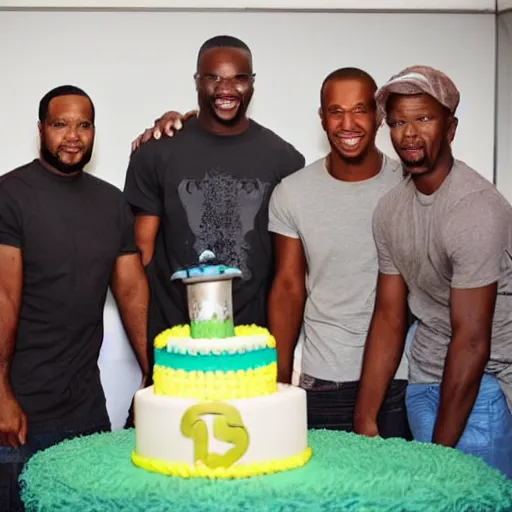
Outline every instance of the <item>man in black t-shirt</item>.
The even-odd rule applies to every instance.
[[[205,42],[199,52],[195,80],[200,110],[197,118],[187,121],[187,129],[175,137],[149,141],[133,153],[126,177],[125,194],[135,213],[136,241],[142,252],[150,283],[149,334],[150,361],[152,357],[152,340],[161,331],[173,325],[189,323],[183,286],[169,280],[175,270],[191,264],[197,264],[199,255],[206,250],[212,251],[220,262],[240,268],[243,274],[242,279],[234,282],[233,305],[236,324],[251,324],[266,325],[266,301],[272,274],[272,248],[268,228],[268,203],[272,190],[281,179],[304,166],[304,158],[295,148],[268,129],[247,118],[246,111],[252,97],[254,77],[250,50],[241,40],[227,36],[219,36]]]
[[[83,168],[91,159],[94,137],[94,108],[90,99],[82,90],[72,86],[63,86],[49,92],[41,101],[39,110],[40,158],[9,173],[0,178],[0,510],[23,510],[19,501],[17,479],[24,462],[34,453],[64,439],[111,429],[97,363],[103,336],[103,312],[108,286],[112,289],[129,339],[135,351],[144,375],[148,372],[146,353],[148,287],[134,237],[132,213],[119,189],[84,172]]]

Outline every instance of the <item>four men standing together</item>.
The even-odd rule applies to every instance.
[[[512,478],[512,208],[489,182],[451,155],[457,123],[458,90],[448,77],[435,69],[420,66],[404,70],[378,90],[373,78],[359,68],[344,68],[331,73],[321,86],[319,115],[331,149],[328,156],[304,168],[304,157],[289,143],[245,115],[255,87],[251,50],[237,38],[221,36],[208,40],[199,50],[195,80],[200,112],[182,125],[180,114],[168,112],[156,123],[155,134],[184,127],[179,136],[146,142],[132,153],[123,193],[82,171],[92,155],[94,136],[94,104],[84,92],[70,85],[52,90],[40,101],[40,158],[0,178],[0,508],[18,510],[17,479],[24,462],[34,453],[64,439],[110,428],[97,363],[103,332],[102,317],[107,288],[111,287],[147,385],[151,380],[152,338],[170,325],[188,322],[183,290],[168,279],[175,269],[194,263],[204,250],[212,250],[221,261],[242,268],[243,278],[234,289],[235,322],[267,325],[277,340],[279,381],[290,382],[297,339],[303,342],[303,370],[299,384],[307,390],[309,427],[351,430],[361,434],[431,441],[474,453]],[[375,147],[375,135],[385,117],[400,163],[389,158]],[[410,309],[415,319],[407,359],[403,356]]]

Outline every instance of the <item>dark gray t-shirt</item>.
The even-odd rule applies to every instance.
[[[133,230],[133,216],[119,189],[85,172],[75,176],[61,176],[47,170],[37,160],[0,177],[0,244],[21,248],[23,263],[23,291],[10,378],[14,394],[28,418],[30,430],[45,429],[83,428],[109,424],[97,361],[103,338],[103,309],[115,261],[118,256],[137,252]]]
[[[204,130],[196,118],[186,121],[184,129],[171,138],[148,141],[132,155],[126,178],[125,195],[135,212],[160,217],[160,225],[153,257],[148,267],[151,290],[149,317],[149,340],[171,325],[189,323],[183,284],[169,281],[173,272],[188,265],[197,264],[199,255],[206,250],[213,251],[220,262],[241,268],[243,278],[233,283],[233,304],[235,323],[266,325],[266,301],[273,269],[273,258],[271,240],[268,230],[268,204],[271,192],[279,180],[304,166],[304,158],[291,145],[263,126],[251,120],[248,130],[236,136],[218,136]]]
[[[359,380],[364,347],[373,310],[378,269],[377,254],[372,232],[372,214],[380,198],[402,180],[402,169],[399,163],[384,155],[380,173],[370,179],[357,182],[347,182],[335,179],[326,170],[323,158],[283,180],[275,189],[270,203],[269,216],[269,230],[287,237],[300,239],[304,248],[307,262],[307,295],[302,330],[299,343],[303,344],[302,361],[302,371],[311,376],[329,381],[345,382]],[[406,378],[405,358],[397,373],[397,378]]]
[[[509,402],[512,407],[512,208],[494,186],[462,162],[456,160],[452,169],[442,185],[434,194],[427,196],[419,193],[409,177],[382,198],[374,214],[374,234],[379,256],[379,269],[384,274],[401,274],[409,287],[409,307],[420,322],[409,352],[410,382],[415,383],[439,383],[442,378],[445,360],[452,333],[450,317],[450,288],[479,288],[498,281],[498,293],[493,322],[491,356],[485,371],[496,375]]]

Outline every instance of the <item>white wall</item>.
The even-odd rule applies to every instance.
[[[496,171],[496,183],[498,188],[511,203],[512,201],[512,11],[507,11],[498,16],[498,97],[496,142],[497,146]]]
[[[37,153],[36,120],[39,99],[52,87],[65,83],[72,83],[84,88],[95,101],[97,112],[97,141],[91,171],[118,186],[122,186],[132,138],[164,111],[171,108],[184,111],[196,105],[192,76],[198,48],[206,38],[223,32],[243,38],[252,47],[256,74],[256,91],[251,110],[252,116],[290,141],[304,153],[308,162],[325,155],[326,146],[317,115],[320,84],[326,74],[341,66],[358,66],[370,72],[381,83],[405,66],[419,63],[435,66],[449,74],[460,88],[462,98],[459,112],[460,124],[454,148],[456,154],[491,180],[493,173],[494,112],[494,15],[426,14],[235,12],[0,12],[0,48],[9,49],[0,53],[2,76],[0,102],[0,139],[4,149],[0,154],[0,174],[30,160]],[[127,345],[114,307],[109,303],[105,313],[106,332],[101,364],[113,426],[120,427],[131,395],[137,385],[137,369]],[[383,129],[378,138],[379,145],[387,152],[392,152],[387,134]]]

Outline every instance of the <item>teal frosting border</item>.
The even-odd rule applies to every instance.
[[[155,361],[155,365],[163,367],[171,368],[175,370],[194,371],[233,371],[254,369],[268,365],[276,361],[276,350],[273,348],[266,347],[264,348],[242,353],[231,353],[225,352],[218,354],[198,354],[192,355],[172,352],[168,352],[166,348],[162,349],[154,349]]]

